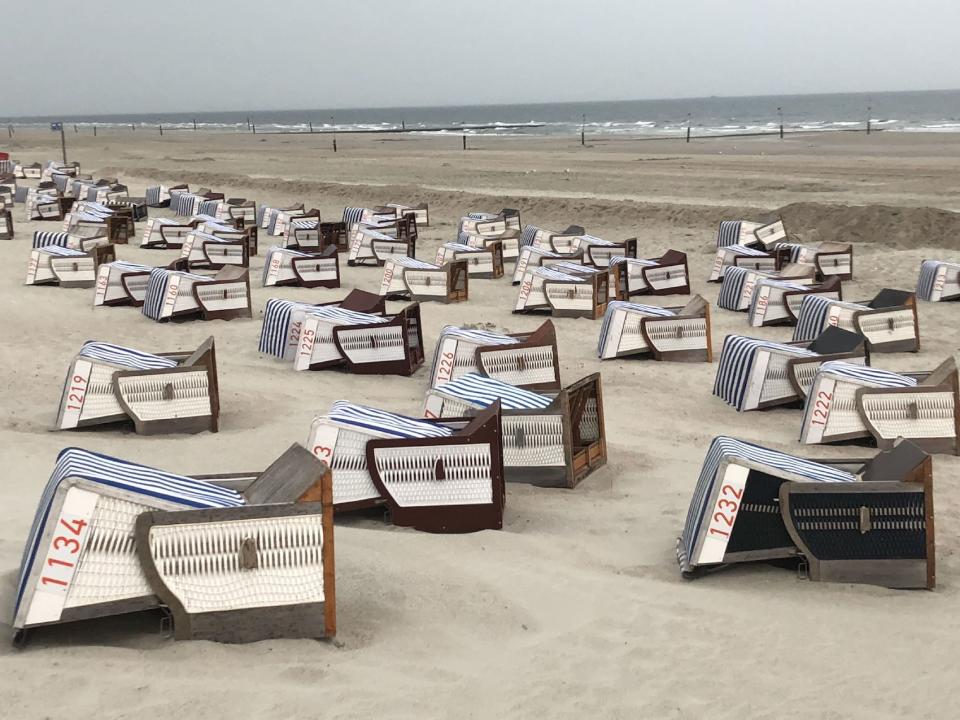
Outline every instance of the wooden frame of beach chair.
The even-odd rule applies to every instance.
[[[513,313],[524,313],[546,311],[557,317],[583,317],[597,320],[605,313],[609,300],[609,276],[608,271],[570,263],[547,267],[539,267],[526,271]]]
[[[103,306],[122,306],[127,305],[139,308],[143,305],[153,266],[149,266],[118,261],[101,264],[97,271],[96,289],[94,299],[94,307]]]
[[[933,589],[936,585],[936,565],[932,459],[911,441],[900,441],[890,450],[872,461],[861,482],[832,484],[786,482],[779,487],[780,514],[788,534],[806,563],[806,576],[813,581],[859,583],[906,589]]]
[[[482,248],[456,243],[444,243],[438,248],[435,263],[442,266],[449,261],[463,260],[467,262],[468,274],[472,277],[483,279],[496,279],[504,276],[504,262],[502,242],[498,240],[487,242]]]
[[[320,370],[344,366],[348,372],[359,374],[412,375],[424,362],[423,334],[419,303],[411,303],[395,314],[386,314],[381,298],[375,305],[366,302],[370,294],[353,291],[344,301],[322,304],[314,307],[334,306],[349,310],[367,305],[367,309],[358,311],[382,316],[384,322],[361,324],[335,324],[306,310],[297,336],[298,340],[294,359],[294,370]]]
[[[478,332],[465,328],[446,327],[441,330],[431,371],[431,387],[435,388],[464,375],[474,373],[535,392],[555,392],[561,389],[558,350],[555,327],[550,320],[545,320],[537,329],[529,333],[518,333],[499,336],[485,331]]]
[[[608,261],[606,266],[610,274],[610,286],[611,298],[623,301],[637,295],[653,295],[690,294],[689,273],[686,253],[670,249],[659,257],[637,261],[635,257],[615,256],[612,264]],[[604,246],[587,246],[588,253],[594,247]]]
[[[916,295],[919,299],[932,302],[951,301],[960,300],[960,263],[954,263],[932,260],[924,260],[921,265],[916,291]]]
[[[262,286],[296,286],[310,288],[319,287],[340,288],[340,275],[338,254],[336,246],[329,246],[321,252],[306,252],[273,246],[266,252]]]
[[[198,317],[204,320],[244,318],[252,318],[249,273],[247,269],[234,266],[225,266],[213,275],[201,275],[183,270],[156,268],[151,273],[141,310],[145,316],[158,322],[174,319],[191,319]]]
[[[615,301],[608,305],[600,332],[598,344],[598,356],[601,360],[639,356],[661,361],[696,362],[713,362],[710,303],[699,295],[695,295],[685,306],[665,308]]]
[[[446,303],[466,302],[469,296],[469,267],[466,259],[448,261],[441,266],[401,255],[394,255],[387,258],[384,263],[384,271],[379,291],[379,296],[395,300],[436,301]]]
[[[55,426],[61,430],[132,421],[136,432],[143,435],[178,433],[218,432],[219,423],[219,394],[214,340],[211,336],[193,352],[164,353],[153,355],[102,343],[88,343],[73,360],[67,374]]]
[[[888,449],[902,436],[928,453],[960,454],[960,384],[955,361],[950,357],[932,372],[897,374],[870,369],[862,372],[834,373],[830,364],[817,373],[807,397],[800,440],[804,445],[869,439],[882,449]],[[917,381],[917,385],[904,385],[900,379]]]
[[[869,352],[917,352],[920,347],[919,325],[916,296],[913,292],[884,288],[873,299],[865,302],[852,302],[834,301],[819,297],[804,298],[797,315],[794,341],[805,341],[829,326],[835,326],[861,334],[866,338]]]
[[[11,211],[7,209],[2,209],[0,212],[0,239],[5,240],[14,239],[14,225]]]
[[[591,473],[606,464],[607,456],[600,373],[593,373],[558,391],[548,406],[535,409],[501,409],[504,472],[507,481],[528,483],[536,486],[574,488]],[[445,385],[427,390],[424,409],[424,417],[442,419],[472,416],[488,409],[481,403],[471,403],[445,394]]]
[[[301,447],[294,445],[262,473],[180,476],[76,448],[62,450],[39,506],[21,565],[14,621],[14,645],[23,646],[34,627],[141,611],[165,605],[173,612],[175,639],[194,637],[227,642],[242,642],[281,636],[314,636],[335,633],[335,592],[330,468]],[[322,591],[290,602],[289,587],[305,592],[305,578],[317,583],[322,579]],[[304,528],[304,517],[322,518],[322,527]],[[229,589],[223,586],[225,572],[230,574]],[[159,525],[176,532],[172,538]]]
[[[350,246],[348,230],[345,222],[320,222],[318,226],[318,230],[320,241],[319,249],[324,250],[330,246],[336,247],[338,252],[349,252]]]
[[[765,409],[776,406],[797,403],[804,398],[820,365],[831,360],[842,360],[857,364],[868,364],[869,356],[865,340],[856,333],[844,332],[824,333],[811,343],[776,343],[749,337],[728,335],[725,339],[712,392],[740,412]]]
[[[228,234],[234,237],[222,237],[195,229],[185,235],[181,249],[180,259],[185,261],[188,269],[205,269],[218,270],[227,266],[249,268],[249,244],[245,230]]]
[[[825,242],[818,245],[806,245],[791,243],[783,243],[776,246],[775,250],[783,254],[782,263],[795,263],[805,265],[812,265],[816,270],[818,279],[825,280],[835,277],[841,280],[853,280],[853,245],[844,243],[831,243]]]
[[[115,260],[114,246],[108,244],[95,246],[86,252],[53,245],[32,249],[28,265],[26,285],[42,285],[55,284],[65,288],[92,288],[96,283],[98,267],[102,264]]]
[[[632,259],[637,258],[638,239],[634,237],[626,239],[620,242],[595,242],[600,239],[589,235],[582,237],[576,249],[584,249],[584,264],[601,268],[609,268],[611,257],[622,257]]]
[[[766,273],[778,272],[781,268],[782,254],[774,251],[759,250],[745,245],[732,245],[718,249],[708,282],[722,282],[727,268],[732,267],[740,267]]]
[[[805,285],[777,278],[762,278],[757,281],[753,290],[748,315],[749,324],[754,327],[790,324],[794,324],[803,298],[808,295],[816,295],[831,299],[842,300],[841,278],[834,276],[818,284]]]
[[[687,515],[683,531],[677,542],[678,563],[684,578],[695,578],[735,563],[794,559],[805,560],[811,567],[811,579],[865,582],[893,587],[932,587],[934,551],[932,493],[925,493],[919,508],[907,509],[917,497],[895,497],[905,484],[925,478],[924,488],[930,489],[930,458],[909,441],[900,441],[895,448],[868,460],[856,458],[814,460],[790,455],[726,437],[716,437],[709,447]],[[801,502],[800,493],[811,493],[811,503]],[[831,568],[824,560],[842,560]],[[888,490],[896,491],[886,498],[880,494]]]
[[[434,421],[400,419],[441,429],[448,434],[426,437],[403,437],[342,421],[334,414],[319,416],[312,422],[308,446],[315,455],[331,465],[333,477],[333,499],[336,512],[386,505],[393,524],[436,533],[462,533],[501,528],[505,497],[500,403],[496,402],[473,417]]]
[[[372,261],[378,266],[383,266],[386,260],[395,255],[416,258],[416,241],[410,238],[394,237],[383,233],[379,230],[357,223],[353,232],[348,258],[348,266],[364,265]]]
[[[128,244],[130,238],[137,234],[131,213],[116,213],[105,216],[98,220],[75,219],[70,221],[67,231],[71,233],[87,237],[106,236],[111,244]],[[70,218],[69,213],[65,219]]]

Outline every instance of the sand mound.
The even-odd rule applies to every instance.
[[[956,250],[960,248],[960,214],[931,207],[900,207],[884,205],[851,206],[814,203],[794,203],[783,207],[778,211],[791,235],[804,242],[828,241],[880,244],[900,249],[911,249],[934,246]]]

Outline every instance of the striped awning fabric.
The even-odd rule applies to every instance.
[[[946,267],[955,271],[960,272],[960,263],[953,263],[934,260],[924,260],[921,265],[916,292],[918,298],[928,301],[932,299],[934,291],[934,286],[938,272],[942,267]]]
[[[78,448],[66,448],[59,453],[54,470],[45,487],[36,512],[21,561],[15,613],[23,596],[45,525],[48,521],[53,500],[61,484],[68,481],[79,481],[103,488],[106,493],[141,496],[148,505],[155,501],[185,508],[241,507],[245,501],[240,493],[208,482],[163,471]]]
[[[410,269],[417,270],[438,270],[440,266],[410,257],[398,255],[393,255],[388,258],[388,262]]]
[[[855,303],[845,302],[818,295],[808,295],[802,300],[798,314],[798,318],[793,337],[793,342],[812,342],[825,329],[831,307],[841,307],[856,311],[869,309],[867,306]]]
[[[35,248],[40,252],[52,255],[64,257],[86,257],[87,253],[77,250],[55,245],[49,245],[41,248]]]
[[[209,282],[214,278],[185,272],[168,270],[163,268],[153,268],[151,272],[146,290],[142,313],[151,319],[159,321],[161,317],[167,285],[171,276],[175,275],[198,282]]]
[[[872,367],[854,364],[841,361],[830,361],[820,365],[817,375],[828,375],[838,378],[850,380],[871,387],[885,388],[902,387],[914,387],[918,384],[916,379],[905,375]]]
[[[649,317],[670,317],[675,316],[675,312],[666,308],[623,301],[610,301],[607,306],[601,325],[597,349],[598,356],[602,356],[602,351],[607,339],[614,315],[618,312],[634,313]]]
[[[616,255],[618,256],[612,256],[609,260],[609,265],[611,266],[623,263],[630,264],[634,264],[642,266],[654,266],[658,264],[658,262],[654,260],[632,258]]]
[[[762,350],[772,350],[798,357],[807,357],[816,356],[815,352],[789,345],[781,344],[744,336],[728,335],[725,339],[716,377],[713,393],[741,412],[744,408],[744,402],[751,371],[758,352]]]
[[[454,398],[477,408],[485,408],[499,399],[504,410],[541,409],[548,407],[553,402],[551,398],[492,379],[474,373],[470,373],[448,382],[431,392]]]
[[[142,370],[160,369],[174,367],[178,365],[177,361],[170,358],[143,352],[134,349],[108,343],[96,341],[87,341],[82,347],[79,353],[80,357],[98,360],[113,365]]]
[[[53,246],[67,247],[69,240],[69,233],[63,232],[34,231],[32,248],[43,248]]]
[[[291,316],[295,310],[306,310],[315,309],[315,305],[276,298],[272,298],[267,301],[264,311],[264,315],[259,344],[259,352],[269,354],[282,359],[287,341]]]
[[[716,247],[721,248],[734,245],[739,242],[741,231],[742,221],[721,221],[716,240]]]
[[[702,533],[710,523],[708,517],[713,511],[712,500],[720,469],[729,463],[741,464],[769,475],[791,481],[824,482],[855,482],[856,476],[831,466],[796,457],[726,436],[718,436],[713,439],[707,452],[689,507],[678,550],[681,555],[678,559],[682,565],[693,558],[694,549]]]
[[[399,438],[422,438],[445,437],[452,435],[453,430],[445,426],[341,400],[334,403],[327,415],[328,419],[334,422],[372,431]]]
[[[743,290],[744,285],[750,273],[755,271],[733,266],[727,268],[722,280],[717,302],[718,307],[729,310],[737,310],[739,307],[739,303]]]

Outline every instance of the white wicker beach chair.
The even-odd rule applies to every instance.
[[[308,446],[316,456],[331,466],[333,477],[333,501],[337,512],[385,504],[393,524],[431,532],[469,532],[501,528],[505,498],[499,402],[483,410],[470,420],[438,421],[419,420],[340,400],[326,413],[312,422]]]
[[[424,355],[419,305],[414,302],[393,316],[385,313],[383,299],[355,289],[342,302],[316,305],[273,299],[267,301],[259,346],[260,352],[292,362],[295,370],[316,370],[342,366],[350,372],[366,374],[391,374],[410,375],[423,363]]]
[[[75,228],[75,232],[34,231],[32,245],[34,249],[54,246],[86,252],[90,252],[93,248],[110,244],[109,239],[106,235],[89,234],[90,228],[81,227]]]
[[[96,245],[86,252],[55,245],[48,245],[43,247],[35,248],[31,251],[25,285],[45,285],[54,284],[67,288],[77,288],[94,287],[96,280],[98,266],[102,263],[111,262],[115,257],[113,245]]]
[[[835,277],[842,280],[851,280],[853,276],[853,245],[840,243],[821,243],[817,245],[807,245],[783,242],[776,245],[776,250],[784,254],[781,263],[792,263],[804,265],[810,265],[815,268],[818,278],[824,279]]]
[[[683,307],[666,308],[619,301],[613,301],[608,304],[600,331],[597,350],[598,357],[602,360],[635,356],[650,357],[656,360],[712,362],[712,340],[709,302],[697,294]]]
[[[594,471],[606,464],[606,443],[600,375],[596,372],[553,394],[540,394],[476,374],[468,374],[427,391],[423,416],[438,419],[470,417],[499,401],[501,410],[504,473],[507,481],[523,482],[544,487],[561,487],[572,488]]]
[[[399,203],[387,203],[384,207],[396,209],[396,217],[402,217],[408,214],[413,214],[418,227],[426,227],[430,225],[429,216],[429,209],[427,203],[421,203],[415,206],[411,206]]]
[[[332,512],[329,469],[302,448],[293,447],[264,472],[195,477],[181,476],[76,448],[62,450],[40,501],[22,558],[14,608],[14,643],[25,644],[30,628],[165,607],[174,615],[174,638],[243,642],[276,637],[318,637],[335,633],[335,604]]]
[[[528,247],[560,254],[569,254],[580,250],[581,238],[587,234],[583,226],[571,225],[564,231],[553,231],[528,224],[524,229],[520,240],[521,248]]]
[[[383,265],[387,259],[394,256],[415,257],[415,242],[408,237],[397,237],[386,234],[377,229],[361,224],[356,224],[351,235],[351,244],[348,259],[348,265],[366,264],[372,261],[375,265]]]
[[[523,276],[513,313],[546,311],[558,317],[584,317],[596,320],[604,315],[609,299],[609,275],[607,270],[562,262],[551,266],[529,267]]]
[[[5,240],[14,238],[14,226],[12,214],[10,210],[0,206],[0,239]]]
[[[468,274],[473,277],[487,279],[494,279],[502,277],[504,273],[502,242],[498,240],[487,242],[483,247],[476,247],[460,243],[444,243],[438,249],[435,261],[436,265],[443,265],[447,262],[461,260],[467,262]]]
[[[521,248],[514,270],[512,281],[514,285],[521,284],[528,271],[540,267],[549,267],[560,264],[582,264],[584,256],[582,251],[566,254],[559,253],[530,246],[526,246]]]
[[[145,198],[147,206],[156,208],[169,207],[171,196],[171,191],[189,191],[188,185],[177,185],[169,188],[162,185],[155,186],[147,187],[145,191]]]
[[[742,245],[730,245],[718,249],[708,282],[721,282],[729,267],[739,267],[764,272],[774,272],[780,269],[780,257],[777,253]]]
[[[214,341],[211,336],[194,352],[156,355],[102,342],[87,341],[73,360],[66,376],[56,426],[60,430],[131,421],[138,434],[214,432],[218,431],[219,397]]]
[[[932,260],[926,260],[922,262],[916,292],[917,297],[922,300],[933,302],[960,300],[960,263],[954,263]]]
[[[669,250],[658,258],[640,259],[618,255],[609,258],[607,264],[610,275],[610,297],[616,299],[625,301],[634,296],[639,295],[690,294],[689,275],[686,254],[675,250]],[[604,265],[594,263],[598,268]],[[588,252],[594,248],[587,247]]]
[[[31,188],[27,189],[25,201],[26,221],[41,220],[62,220],[65,214],[74,201],[69,198],[62,198],[57,196],[55,188]]]
[[[756,282],[752,295],[748,317],[751,326],[758,327],[771,325],[794,324],[799,313],[800,306],[805,297],[813,295],[833,300],[842,300],[841,279],[834,277],[822,283],[812,285],[772,278],[761,278]]]
[[[721,221],[718,230],[716,238],[716,248],[722,248],[734,245],[748,245],[757,240],[753,232],[764,225],[762,223],[739,220],[733,221]]]
[[[838,301],[818,296],[805,297],[801,303],[793,338],[796,343],[809,341],[831,325],[863,335],[871,352],[916,352],[920,345],[916,298],[913,292],[884,289],[872,300],[862,303]]]
[[[958,428],[960,424],[960,404],[956,363],[950,358],[932,372],[902,374],[836,361],[823,364],[817,372],[807,396],[800,441],[806,444],[814,444],[867,439],[885,449],[891,447],[898,437],[906,438],[928,453],[958,454]]]
[[[190,319],[198,317],[205,320],[220,319],[228,320],[240,317],[252,318],[249,275],[246,269],[226,265],[214,275],[205,275],[177,270],[156,268],[151,271],[141,310],[145,316],[158,322],[174,319]]]
[[[27,165],[18,165],[15,170],[16,177],[23,179],[34,179],[39,180],[42,178],[43,168],[41,164],[37,162]]]
[[[407,299],[421,301],[437,301],[446,303],[463,302],[469,298],[469,268],[467,260],[451,260],[440,266],[402,255],[390,255],[384,259],[384,271],[379,291],[380,296],[390,299]]]
[[[592,235],[581,235],[571,247],[575,250],[584,250],[584,264],[600,268],[608,268],[615,258],[621,258],[629,260],[637,259],[637,238],[631,238],[618,242],[609,241]]]
[[[431,387],[436,387],[469,374],[477,374],[532,391],[547,392],[560,390],[559,361],[555,328],[550,320],[546,320],[532,333],[502,334],[470,328],[447,326],[442,327],[436,346],[431,374]]]
[[[184,236],[180,259],[185,261],[188,268],[192,269],[196,268],[219,269],[226,266],[243,267],[249,267],[249,246],[244,232],[239,232],[239,237],[223,237],[195,229]]]
[[[336,246],[327,246],[323,252],[307,252],[273,245],[266,253],[262,281],[264,287],[279,286],[288,286],[340,288],[339,260]]]
[[[740,412],[799,402],[805,398],[819,366],[830,360],[843,360],[850,363],[867,365],[866,342],[862,337],[833,327],[810,344],[782,344],[749,337],[730,335],[725,339],[712,392]]]
[[[499,213],[477,212],[471,212],[461,218],[458,224],[458,234],[465,233],[472,236],[496,238],[507,231],[522,231],[519,210],[504,208]]]
[[[812,268],[798,265],[785,266],[781,271],[761,271],[753,269],[734,266],[728,267],[721,282],[721,287],[718,293],[717,306],[723,309],[735,311],[748,311],[751,305],[755,288],[761,280],[772,280],[783,281],[799,285],[812,285],[815,280],[815,274]]]
[[[151,266],[119,261],[114,261],[101,264],[97,272],[96,289],[94,299],[94,306],[104,306],[127,305],[138,307],[143,306],[151,273],[155,268]]]

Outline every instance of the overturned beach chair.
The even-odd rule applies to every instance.
[[[721,221],[718,230],[716,237],[716,248],[722,248],[734,245],[748,245],[756,240],[754,233],[755,230],[763,226],[763,223],[739,220],[732,221]]]
[[[571,263],[561,263],[548,267],[529,268],[524,274],[513,313],[546,311],[558,317],[582,317],[596,320],[604,315],[609,299],[609,275],[606,269],[593,268]]]
[[[922,300],[933,302],[960,300],[960,263],[953,263],[931,260],[925,260],[921,264],[916,293],[917,297]]]
[[[520,240],[521,250],[524,246],[559,254],[570,254],[580,250],[580,242],[582,237],[587,234],[583,226],[571,225],[562,231],[554,231],[531,225],[526,225],[523,230]]]
[[[689,275],[686,254],[675,250],[669,250],[658,258],[644,259],[615,255],[609,258],[607,264],[610,275],[610,292],[613,299],[625,301],[634,296],[639,295],[690,294]],[[588,255],[593,246],[589,246]],[[604,267],[594,262],[597,267]]]
[[[228,266],[249,268],[249,245],[245,234],[242,230],[238,234],[229,233],[232,237],[224,237],[195,229],[185,235],[181,249],[180,259],[186,262],[187,268],[192,269],[218,269]]]
[[[800,441],[806,445],[866,439],[874,441],[881,449],[891,448],[898,437],[906,438],[928,453],[958,454],[958,428],[960,424],[960,401],[956,363],[950,358],[932,372],[902,374],[835,361],[823,364],[817,372],[807,396]]]
[[[38,188],[28,188],[25,199],[26,217],[27,221],[40,220],[62,220],[74,201],[72,198],[65,198],[57,196],[55,188]]]
[[[32,245],[33,249],[55,246],[89,253],[93,248],[110,244],[109,239],[106,235],[84,234],[76,234],[68,232],[34,231]],[[89,228],[76,228],[81,232],[86,232]]]
[[[65,380],[56,426],[60,430],[131,421],[138,434],[217,432],[219,419],[219,396],[214,341],[211,336],[194,352],[156,355],[102,342],[87,341],[72,362]]]
[[[408,214],[412,214],[418,227],[426,227],[430,225],[428,203],[422,203],[412,206],[399,203],[386,203],[385,207],[396,209],[396,217],[402,217]]]
[[[181,249],[186,236],[198,227],[200,221],[193,219],[189,220],[153,217],[146,221],[140,244],[140,248]]]
[[[401,255],[394,255],[386,258],[384,264],[384,271],[379,292],[380,296],[390,299],[405,299],[421,301],[432,300],[447,303],[462,302],[467,300],[469,295],[469,276],[467,260],[455,260],[439,265],[429,263]]]
[[[684,577],[693,578],[735,563],[796,559],[806,563],[810,580],[874,584],[894,588],[933,588],[935,584],[935,559],[931,460],[924,452],[907,440],[869,460],[808,460],[724,436],[715,438],[708,449],[677,546],[678,563]]]
[[[381,231],[365,225],[356,224],[352,233],[350,249],[348,256],[348,265],[352,266],[373,263],[380,266],[384,265],[387,259],[397,256],[415,258],[416,242],[410,236],[400,237],[385,234]]]
[[[815,274],[812,268],[796,265],[789,265],[778,271],[760,271],[753,269],[732,266],[726,269],[718,293],[717,306],[723,309],[735,311],[748,311],[751,305],[755,288],[761,280],[776,280],[801,285],[812,285],[815,280]]]
[[[95,286],[99,264],[115,260],[113,245],[98,245],[85,252],[55,245],[50,245],[43,247],[35,248],[31,251],[25,285],[57,285],[67,288],[86,288]]]
[[[871,300],[865,303],[845,302],[818,296],[805,297],[801,303],[793,338],[794,342],[805,342],[813,339],[829,326],[834,326],[864,335],[870,352],[917,352],[920,344],[916,297],[912,292],[888,289],[883,289]]]
[[[155,267],[121,261],[114,261],[101,264],[98,268],[94,301],[94,306],[110,306],[127,305],[138,307],[143,306],[151,273]]]
[[[631,238],[618,242],[609,241],[592,235],[582,235],[574,245],[574,250],[584,250],[584,264],[600,268],[609,268],[612,260],[616,258],[637,259],[637,238]]]
[[[810,344],[784,344],[730,334],[725,339],[712,392],[740,412],[799,402],[806,397],[816,372],[825,361],[840,360],[856,364],[868,364],[866,342],[862,336],[832,327]]]
[[[608,304],[600,331],[597,350],[598,357],[602,360],[635,356],[650,357],[656,360],[712,362],[712,341],[709,303],[697,294],[683,307],[666,308],[619,301],[613,301]]]
[[[183,218],[189,218],[202,213],[201,208],[203,204],[209,201],[219,201],[225,199],[223,193],[216,193],[203,189],[195,193],[184,190],[171,189],[169,209],[173,212],[175,216]]]
[[[785,242],[776,245],[776,250],[783,254],[782,263],[791,263],[814,266],[818,279],[826,279],[835,277],[841,280],[851,280],[853,276],[853,248],[851,244],[837,243],[821,243],[817,245],[807,245]]]
[[[567,254],[563,253],[558,253],[548,250],[531,246],[526,246],[521,248],[514,270],[512,281],[514,285],[520,284],[528,271],[538,267],[549,267],[560,264],[582,264],[584,256],[582,250]]]
[[[12,214],[9,209],[0,209],[0,239],[14,239],[14,227]]]
[[[284,637],[319,637],[335,634],[335,592],[330,469],[301,447],[293,446],[264,472],[192,477],[178,475],[77,448],[62,450],[41,498],[22,557],[14,607],[14,644],[23,645],[31,628],[164,607],[172,614],[174,638],[242,642]]]
[[[410,375],[424,362],[424,355],[419,304],[413,303],[392,316],[385,313],[383,300],[371,294],[354,290],[340,303],[313,305],[278,299],[269,299],[265,308],[258,351],[293,363],[295,370],[318,370],[342,366],[349,372],[361,374],[389,374]]]
[[[469,420],[433,421],[412,418],[340,400],[311,424],[308,446],[317,457],[330,465],[333,476],[333,502],[337,512],[381,505],[386,506],[393,524],[436,533],[463,533],[502,528],[505,492],[499,403],[495,403]]]
[[[136,233],[132,212],[115,210],[96,202],[90,201],[79,201],[73,205],[69,213],[64,216],[62,228],[64,232],[90,237],[99,236],[106,236],[112,244],[127,244]]]
[[[294,215],[301,215],[306,211],[303,202],[285,207],[270,207],[261,205],[257,211],[257,225],[269,235],[281,235],[289,218]]]
[[[469,374],[476,374],[532,391],[551,392],[560,390],[559,362],[555,328],[550,320],[545,320],[533,333],[501,334],[477,329],[448,326],[442,327],[436,346],[431,374],[431,387],[435,388]]]
[[[715,261],[708,282],[721,282],[730,267],[739,267],[769,273],[775,272],[780,269],[782,255],[774,252],[742,245],[730,245],[717,250]]]
[[[461,218],[458,223],[458,234],[463,233],[479,237],[496,237],[507,231],[521,232],[522,228],[520,218],[520,212],[515,209],[504,208],[499,213],[477,212],[471,212]]]
[[[440,419],[470,417],[498,402],[501,409],[504,472],[507,481],[528,483],[539,486],[572,488],[594,471],[606,464],[606,445],[600,374],[594,373],[553,394],[540,394],[476,374],[465,375],[428,391],[425,398],[424,417]]]
[[[320,252],[307,252],[276,246],[272,246],[266,253],[262,282],[264,287],[277,286],[297,286],[310,288],[319,287],[340,288],[340,278],[338,254],[336,246],[329,246]]]
[[[247,269],[226,265],[214,275],[203,275],[185,271],[157,268],[151,271],[141,310],[146,317],[159,322],[175,319],[191,319],[199,317],[203,320],[245,318],[252,318],[249,276]]]
[[[435,262],[438,266],[450,261],[462,260],[466,262],[469,276],[484,279],[494,279],[502,277],[504,273],[504,261],[501,241],[497,240],[486,244],[481,248],[458,243],[444,243],[438,249]]]
[[[832,300],[842,300],[841,279],[833,277],[819,284],[805,284],[772,278],[762,278],[758,280],[753,290],[748,316],[749,324],[754,327],[795,323],[803,300],[806,296],[817,296]]]
[[[257,217],[257,209],[254,201],[243,198],[218,198],[204,201],[200,204],[198,214],[211,216],[219,220],[229,222],[240,228],[255,226]]]

